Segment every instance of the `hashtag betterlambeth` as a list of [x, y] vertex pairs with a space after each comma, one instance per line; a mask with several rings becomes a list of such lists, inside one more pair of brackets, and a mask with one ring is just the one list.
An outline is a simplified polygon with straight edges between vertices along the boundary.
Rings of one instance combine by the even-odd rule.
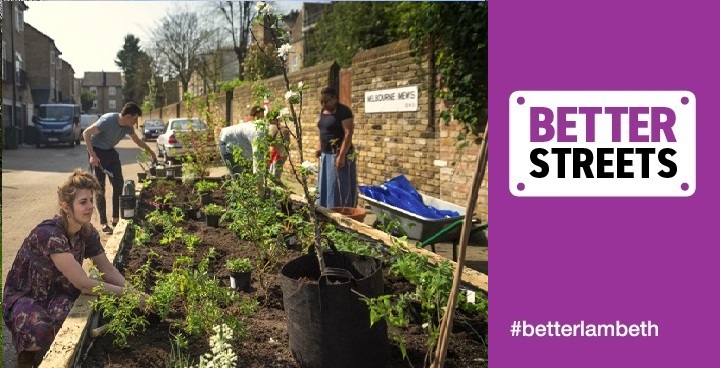
[[582, 321], [578, 323], [570, 324], [561, 323], [557, 321], [551, 321], [541, 324], [535, 324], [524, 321], [513, 321], [510, 332], [512, 337], [618, 337], [657, 337], [659, 334], [659, 326], [649, 321], [643, 321], [638, 324], [626, 324], [616, 320], [614, 324], [595, 324]]

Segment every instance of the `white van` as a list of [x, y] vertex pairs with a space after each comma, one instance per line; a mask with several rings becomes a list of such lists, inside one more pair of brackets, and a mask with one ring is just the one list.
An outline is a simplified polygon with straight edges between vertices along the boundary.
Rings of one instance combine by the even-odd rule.
[[82, 114], [80, 118], [80, 123], [81, 139], [83, 139], [82, 136], [82, 132], [97, 121], [100, 117], [98, 115], [90, 114]]

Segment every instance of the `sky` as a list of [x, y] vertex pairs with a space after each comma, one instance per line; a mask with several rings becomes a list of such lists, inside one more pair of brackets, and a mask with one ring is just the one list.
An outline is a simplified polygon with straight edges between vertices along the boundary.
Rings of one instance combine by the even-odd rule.
[[[63, 53], [59, 56], [73, 67], [76, 78], [82, 78], [85, 71], [120, 71], [114, 61], [118, 51], [123, 47], [125, 34], [131, 33], [141, 40], [141, 48], [147, 44], [151, 30], [156, 27], [156, 23], [172, 9], [179, 2], [161, 1], [48, 1], [36, 2], [25, 1], [29, 8], [25, 13], [25, 21], [55, 41], [55, 46]], [[277, 2], [278, 7], [286, 11], [290, 9], [300, 9], [302, 1]], [[199, 6], [200, 1], [186, 1], [184, 6]]]

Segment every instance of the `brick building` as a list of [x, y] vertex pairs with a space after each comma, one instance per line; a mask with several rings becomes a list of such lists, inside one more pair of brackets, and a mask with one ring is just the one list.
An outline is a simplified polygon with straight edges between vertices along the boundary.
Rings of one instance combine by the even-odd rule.
[[125, 102], [123, 94], [123, 81], [121, 72], [85, 72], [81, 82], [81, 93], [87, 92], [95, 96], [91, 109], [85, 113], [89, 114], [95, 114], [100, 115], [111, 112], [119, 112]]
[[31, 92], [29, 88], [27, 67], [26, 62], [28, 58], [25, 49], [25, 38], [27, 31], [24, 20], [24, 13], [28, 8], [23, 1], [8, 2], [2, 1], [2, 8], [2, 111], [3, 133], [3, 145], [5, 149], [9, 140], [4, 135], [11, 130], [6, 127], [15, 127], [20, 128], [20, 133], [17, 138], [22, 139], [22, 133], [29, 122], [33, 109], [33, 101]]
[[36, 105], [47, 103], [56, 103], [61, 101], [60, 91], [57, 87], [58, 83], [62, 74], [61, 66], [62, 62], [58, 56], [62, 54], [56, 46], [54, 40], [26, 22], [25, 27], [25, 46], [27, 58], [26, 63], [28, 74], [28, 79], [31, 89], [34, 104]]

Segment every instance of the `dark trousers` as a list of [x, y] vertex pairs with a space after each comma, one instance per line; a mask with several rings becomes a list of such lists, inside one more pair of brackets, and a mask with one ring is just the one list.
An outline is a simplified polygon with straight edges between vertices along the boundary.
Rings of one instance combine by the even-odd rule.
[[124, 180], [122, 175], [121, 164], [118, 152], [114, 149], [106, 150], [93, 147], [93, 149], [100, 161], [100, 166], [114, 175], [110, 177], [99, 167], [93, 167], [94, 174], [98, 180], [101, 189], [97, 199], [97, 207], [100, 217], [100, 223], [105, 225], [108, 221], [106, 211], [105, 189], [106, 185], [106, 175], [112, 184], [112, 218], [118, 218], [120, 209], [119, 204], [122, 192]]

